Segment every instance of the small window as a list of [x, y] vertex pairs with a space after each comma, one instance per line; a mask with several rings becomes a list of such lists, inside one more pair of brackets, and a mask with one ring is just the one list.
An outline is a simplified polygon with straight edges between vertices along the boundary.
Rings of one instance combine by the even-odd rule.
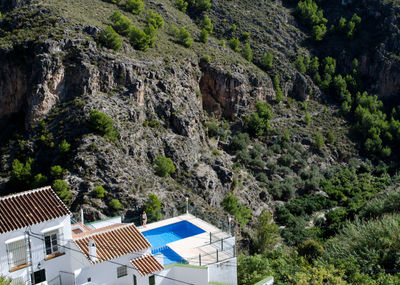
[[121, 266], [117, 268], [117, 278], [120, 278], [127, 275], [127, 267], [125, 266]]
[[37, 271], [32, 274], [33, 285], [34, 284], [36, 284], [41, 283], [47, 280], [46, 279], [45, 269], [43, 269], [38, 271]]
[[46, 255], [49, 255], [54, 254], [59, 252], [59, 245], [58, 247], [59, 239], [59, 235], [58, 230], [57, 230], [45, 234], [45, 249]]
[[133, 285], [137, 285], [137, 279], [135, 275], [133, 275]]
[[8, 260], [10, 268], [10, 270], [17, 269], [27, 264], [26, 251], [25, 240], [21, 240], [7, 244], [8, 258]]
[[149, 285], [155, 285], [155, 276], [153, 275], [149, 277]]

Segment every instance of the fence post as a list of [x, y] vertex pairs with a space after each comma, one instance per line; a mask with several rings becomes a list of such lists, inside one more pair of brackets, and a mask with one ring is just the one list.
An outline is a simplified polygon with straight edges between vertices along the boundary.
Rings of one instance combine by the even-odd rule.
[[224, 245], [223, 241], [225, 240], [221, 239], [221, 251], [225, 250], [224, 249], [223, 246], [224, 248], [223, 243]]
[[199, 266], [201, 266], [201, 254], [199, 254]]
[[217, 263], [219, 261], [218, 254], [218, 248], [216, 251], [216, 255]]
[[210, 245], [212, 242], [212, 235], [210, 231]]

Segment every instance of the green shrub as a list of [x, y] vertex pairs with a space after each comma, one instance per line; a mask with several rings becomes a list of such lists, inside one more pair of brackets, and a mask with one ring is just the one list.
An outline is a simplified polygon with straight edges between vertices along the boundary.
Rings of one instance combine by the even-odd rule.
[[144, 4], [142, 0], [126, 0], [126, 4], [125, 6], [127, 11], [128, 11], [134, 14], [139, 14], [143, 11], [144, 7]]
[[312, 0], [305, 0], [303, 1], [299, 1], [296, 10], [296, 12], [300, 18], [304, 23], [310, 27], [321, 24], [326, 24], [328, 20], [323, 17], [323, 10], [318, 8], [318, 5]]
[[245, 43], [245, 44], [242, 50], [242, 56], [247, 60], [251, 62], [253, 58], [253, 52], [251, 48], [249, 43]]
[[201, 57], [201, 61], [206, 62], [204, 63], [209, 63], [211, 59], [209, 55], [206, 54]]
[[111, 15], [110, 20], [112, 21], [114, 30], [118, 33], [125, 36], [129, 35], [129, 33], [133, 25], [130, 19], [120, 13], [121, 12], [116, 11]]
[[47, 177], [44, 175], [40, 173], [36, 175], [33, 178], [32, 184], [32, 188], [37, 188], [45, 186], [47, 183]]
[[261, 60], [261, 66], [266, 70], [272, 70], [274, 62], [274, 58], [272, 54], [273, 53], [265, 52], [262, 57]]
[[280, 241], [281, 241], [279, 233], [279, 228], [273, 221], [271, 214], [264, 209], [258, 218], [254, 238], [253, 238], [255, 249], [257, 252], [262, 254], [267, 252], [273, 250]]
[[180, 29], [176, 29], [176, 31], [175, 35], [177, 39], [178, 43], [188, 48], [192, 46], [193, 42], [193, 40], [191, 37], [190, 33], [183, 27], [179, 30]]
[[334, 145], [335, 143], [335, 137], [333, 133], [331, 132], [333, 131], [328, 131], [327, 136], [326, 134], [326, 138], [327, 142], [331, 145]]
[[304, 118], [304, 122], [308, 125], [310, 125], [312, 120], [310, 115], [307, 110]]
[[162, 219], [162, 204], [161, 200], [154, 194], [152, 193], [150, 194], [149, 194], [148, 198], [144, 206], [144, 211], [146, 212], [148, 219], [149, 222], [154, 222]]
[[63, 202], [68, 203], [70, 200], [72, 196], [71, 192], [70, 192], [68, 183], [67, 182], [63, 180], [58, 179], [56, 180], [55, 180], [52, 187], [55, 192], [60, 198]]
[[304, 63], [304, 57], [301, 55], [299, 55], [296, 60], [295, 62], [295, 66], [297, 70], [301, 73], [306, 73], [306, 65]]
[[107, 26], [106, 29], [101, 31], [99, 37], [100, 42], [106, 47], [115, 51], [119, 51], [122, 46], [122, 41], [120, 37], [116, 31], [110, 26]]
[[242, 226], [246, 225], [249, 221], [251, 217], [251, 210], [246, 207], [247, 206], [241, 205], [239, 204], [238, 199], [237, 197], [231, 194], [227, 194], [221, 203], [221, 205], [224, 209], [226, 211], [230, 214], [235, 216], [237, 219], [240, 225]]
[[147, 23], [148, 25], [152, 25], [155, 29], [162, 29], [164, 26], [164, 20], [162, 16], [152, 10], [149, 10], [147, 15], [146, 17]]
[[209, 32], [205, 29], [203, 28], [201, 31], [201, 32], [199, 36], [199, 40], [204, 43], [207, 43], [208, 41]]
[[55, 165], [50, 168], [50, 175], [54, 178], [62, 178], [63, 174], [63, 168], [59, 165]]
[[158, 155], [154, 162], [154, 166], [156, 174], [161, 177], [166, 177], [169, 175], [174, 173], [175, 171], [175, 167], [173, 161], [169, 158], [162, 156]]
[[312, 38], [317, 41], [321, 41], [326, 34], [327, 33], [327, 29], [325, 25], [323, 24], [319, 24], [321, 25], [317, 25], [313, 26], [312, 33]]
[[183, 12], [183, 13], [187, 13], [186, 12], [188, 6], [188, 3], [186, 1], [182, 0], [176, 0], [176, 6], [178, 9], [179, 10]]
[[240, 40], [237, 38], [233, 37], [229, 42], [229, 46], [232, 47], [230, 48], [236, 52], [239, 52], [240, 50], [239, 45], [240, 47]]
[[272, 113], [270, 105], [261, 101], [259, 101], [255, 104], [256, 110], [257, 111], [251, 114], [253, 115], [250, 116], [248, 124], [251, 134], [257, 137], [259, 137], [267, 134], [270, 128], [270, 120], [272, 117]]
[[212, 34], [213, 30], [213, 25], [210, 19], [207, 15], [204, 15], [200, 23], [200, 26], [201, 28], [206, 30], [210, 34]]
[[313, 239], [309, 239], [301, 243], [298, 247], [298, 253], [302, 256], [303, 256], [310, 262], [321, 256], [324, 252], [324, 249], [322, 245], [317, 241]]
[[[144, 51], [148, 50], [149, 47], [152, 41], [152, 40], [151, 36], [147, 34], [142, 30], [141, 29], [134, 26], [132, 26], [130, 32], [129, 36], [130, 38], [130, 42], [135, 49], [139, 50]], [[149, 31], [152, 27], [148, 27]]]
[[246, 133], [239, 133], [234, 136], [233, 137], [230, 143], [230, 147], [234, 150], [246, 150], [250, 142], [250, 138], [248, 134]]
[[289, 154], [284, 154], [280, 156], [277, 161], [280, 165], [284, 166], [289, 167], [293, 164], [294, 160], [294, 158]]
[[10, 176], [10, 180], [12, 184], [16, 187], [27, 187], [31, 182], [33, 174], [33, 165], [34, 161], [32, 158], [28, 158], [25, 164], [24, 164], [17, 159], [14, 159]]
[[112, 199], [109, 203], [109, 208], [113, 211], [117, 211], [122, 210], [123, 206], [121, 203], [118, 199]]
[[323, 136], [320, 132], [316, 132], [314, 136], [313, 147], [319, 150], [321, 150], [324, 145], [325, 141], [324, 137]]
[[105, 114], [97, 110], [91, 110], [90, 113], [90, 127], [95, 131], [100, 134], [105, 136], [108, 138], [113, 140], [117, 138], [118, 134], [118, 132], [113, 128], [114, 121]]
[[104, 198], [104, 197], [106, 193], [106, 190], [101, 186], [99, 185], [94, 187], [92, 193], [93, 191], [93, 196], [97, 198]]
[[71, 145], [64, 139], [58, 146], [58, 152], [61, 154], [65, 154], [69, 152], [70, 151], [70, 147]]
[[242, 33], [241, 39], [244, 41], [248, 41], [246, 40], [250, 39], [250, 33], [246, 32], [244, 33]]
[[190, 1], [195, 2], [195, 4], [194, 6], [196, 10], [201, 11], [209, 11], [211, 8], [211, 1], [209, 0], [198, 0], [192, 1], [192, 0]]

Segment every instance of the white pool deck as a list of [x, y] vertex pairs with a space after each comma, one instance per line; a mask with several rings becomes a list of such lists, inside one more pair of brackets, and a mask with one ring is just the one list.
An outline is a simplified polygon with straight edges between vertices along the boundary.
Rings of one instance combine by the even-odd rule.
[[148, 224], [146, 227], [141, 226], [137, 228], [141, 232], [161, 227], [182, 221], [188, 221], [206, 232], [190, 237], [186, 238], [167, 244], [168, 246], [192, 265], [200, 265], [200, 260], [199, 255], [201, 255], [201, 265], [206, 265], [211, 264], [234, 257], [232, 250], [230, 252], [218, 250], [218, 261], [217, 258], [217, 247], [210, 243], [210, 233], [212, 233], [213, 241], [225, 239], [231, 236], [227, 233], [222, 231], [216, 227], [190, 214], [186, 214], [179, 216]]

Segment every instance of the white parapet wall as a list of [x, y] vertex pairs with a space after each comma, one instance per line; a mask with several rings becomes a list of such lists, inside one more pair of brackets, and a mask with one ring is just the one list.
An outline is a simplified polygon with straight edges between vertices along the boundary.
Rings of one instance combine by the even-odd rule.
[[236, 285], [237, 283], [237, 261], [236, 257], [233, 257], [233, 258], [225, 260], [221, 262], [213, 264], [207, 266], [208, 268], [208, 278], [209, 282], [220, 282], [220, 283]]
[[108, 226], [114, 225], [122, 222], [121, 216], [115, 216], [117, 217], [113, 217], [97, 221], [90, 223], [85, 224], [89, 226], [90, 226], [96, 229], [102, 228]]
[[162, 271], [159, 274], [163, 276], [170, 278], [170, 279], [159, 277], [156, 283], [158, 285], [172, 285], [177, 284], [176, 281], [177, 280], [189, 283], [194, 283], [194, 281], [196, 285], [209, 285], [208, 278], [208, 271], [207, 267], [203, 266], [196, 266], [185, 264], [173, 264], [168, 266]]

